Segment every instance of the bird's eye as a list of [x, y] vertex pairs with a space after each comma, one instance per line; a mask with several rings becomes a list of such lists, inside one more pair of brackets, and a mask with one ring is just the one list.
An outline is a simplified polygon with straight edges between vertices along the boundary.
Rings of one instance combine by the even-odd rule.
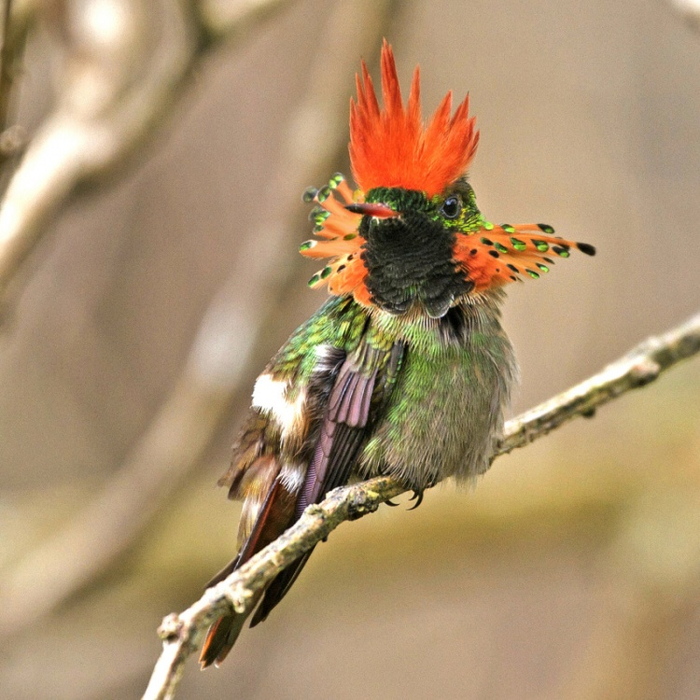
[[462, 204], [458, 196], [448, 196], [445, 200], [441, 208], [441, 211], [444, 216], [449, 219], [453, 219], [460, 215]]

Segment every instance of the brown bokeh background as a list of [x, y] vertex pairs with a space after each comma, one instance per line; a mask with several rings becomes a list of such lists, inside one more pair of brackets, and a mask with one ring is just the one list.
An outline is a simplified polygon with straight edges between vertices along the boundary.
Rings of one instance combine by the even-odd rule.
[[[295, 252], [310, 229], [300, 197], [283, 231], [277, 225], [284, 197], [275, 174], [291, 141], [299, 152], [335, 152], [337, 137], [304, 122], [297, 107], [331, 55], [318, 50], [344, 10], [350, 37], [355, 30], [351, 4], [302, 0], [279, 12], [233, 46], [223, 43], [207, 55], [149, 140], [110, 179], [97, 181], [50, 221], [48, 232], [11, 287], [0, 357], [0, 564], [6, 572], [76, 517], [111, 482], [178, 382], [209, 305], [224, 297], [235, 314], [265, 319], [251, 358], [242, 354], [250, 324], [233, 325], [234, 344], [217, 349], [246, 363], [230, 411], [195, 468], [179, 476], [140, 535], [54, 610], [20, 630], [4, 629], [0, 657], [0, 696], [13, 700], [138, 698], [161, 648], [155, 630], [165, 613], [186, 607], [233, 552], [238, 509], [215, 487], [256, 373], [289, 333], [323, 301], [323, 292], [310, 292], [304, 282], [316, 269]], [[689, 699], [700, 696], [700, 401], [700, 367], [697, 361], [675, 369], [656, 383], [498, 462], [473, 492], [456, 492], [450, 483], [430, 492], [420, 510], [391, 509], [339, 529], [316, 553], [294, 590], [266, 624], [244, 634], [223, 668], [200, 674], [191, 660], [178, 698], [291, 698]], [[448, 89], [470, 96], [482, 137], [471, 175], [482, 211], [495, 222], [547, 221], [566, 237], [596, 244], [598, 256], [561, 261], [546, 279], [511, 288], [504, 318], [520, 359], [523, 379], [512, 410], [517, 413], [583, 379], [647, 336], [670, 327], [700, 308], [700, 34], [665, 2], [484, 1], [414, 0], [391, 5], [380, 31], [393, 43], [403, 84], [420, 61], [425, 111], [429, 113]], [[19, 119], [32, 133], [51, 106], [60, 54], [55, 28], [46, 23], [31, 36], [23, 66]], [[362, 54], [375, 72], [378, 41], [367, 39], [343, 71], [339, 118], [347, 140], [346, 106]], [[311, 165], [287, 175], [296, 189], [320, 182]], [[349, 169], [339, 151], [326, 174]], [[257, 260], [275, 260], [265, 276]]]

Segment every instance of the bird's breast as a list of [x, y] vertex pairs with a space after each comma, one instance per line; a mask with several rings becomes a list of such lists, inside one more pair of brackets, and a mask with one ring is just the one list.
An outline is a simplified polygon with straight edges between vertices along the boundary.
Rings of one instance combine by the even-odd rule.
[[400, 373], [389, 404], [374, 434], [367, 444], [363, 457], [363, 474], [390, 473], [419, 491], [451, 475], [464, 480], [488, 469], [494, 441], [502, 432], [504, 412], [516, 371], [511, 345], [495, 315], [477, 323], [466, 323], [461, 329], [453, 318], [449, 330], [442, 329], [443, 319], [415, 330], [407, 344]]
[[473, 286], [457, 266], [453, 258], [454, 234], [422, 212], [407, 212], [396, 218], [368, 221], [363, 232], [366, 241], [362, 255], [368, 273], [365, 281], [374, 304], [386, 312], [397, 315], [405, 314], [417, 304], [429, 317], [438, 318], [444, 315], [456, 299], [469, 291]]

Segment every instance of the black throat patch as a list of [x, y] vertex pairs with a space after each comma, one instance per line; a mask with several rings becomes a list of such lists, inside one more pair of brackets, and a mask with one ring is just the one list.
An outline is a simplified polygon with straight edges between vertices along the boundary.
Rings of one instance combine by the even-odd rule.
[[455, 238], [454, 233], [429, 216], [427, 212], [408, 210], [396, 218], [376, 219], [366, 216], [361, 224], [360, 234], [367, 240], [361, 255], [368, 270], [366, 283], [374, 303], [382, 309], [396, 315], [404, 314], [416, 303], [420, 304], [430, 317], [439, 318], [446, 314], [455, 299], [473, 289], [474, 285], [456, 266], [452, 254]]

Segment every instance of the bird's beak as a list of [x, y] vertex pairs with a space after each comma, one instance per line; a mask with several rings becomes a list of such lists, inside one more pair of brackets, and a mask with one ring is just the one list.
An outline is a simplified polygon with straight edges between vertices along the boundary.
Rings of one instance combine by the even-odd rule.
[[371, 216], [377, 218], [390, 218], [399, 216], [400, 212], [395, 211], [386, 205], [378, 203], [365, 203], [354, 203], [346, 205], [346, 209], [351, 212], [365, 216]]

